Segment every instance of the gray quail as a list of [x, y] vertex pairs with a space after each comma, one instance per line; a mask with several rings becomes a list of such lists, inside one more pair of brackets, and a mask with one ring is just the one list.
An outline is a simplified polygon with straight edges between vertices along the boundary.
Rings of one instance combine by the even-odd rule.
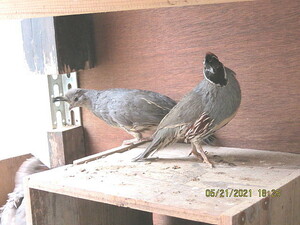
[[[105, 90], [94, 90], [77, 88], [69, 90], [64, 96], [55, 97], [52, 102], [61, 101], [68, 102], [70, 110], [75, 107], [84, 107], [91, 111], [95, 115], [113, 127], [118, 127], [124, 130], [133, 136], [133, 140], [124, 141], [123, 144], [131, 144], [137, 141], [148, 140], [150, 138], [143, 138], [143, 134], [148, 131], [153, 133], [162, 119], [163, 119], [176, 104], [176, 102], [170, 98], [164, 95], [155, 92], [143, 90], [118, 88]], [[209, 137], [203, 140], [203, 143], [211, 145], [213, 144], [216, 138], [214, 135], [210, 135]]]
[[173, 108], [162, 120], [153, 136], [153, 140], [142, 154], [132, 160], [135, 161], [140, 161], [146, 158], [155, 151], [165, 147], [172, 143], [182, 139], [191, 142], [192, 148], [191, 154], [192, 153], [209, 165], [213, 166], [208, 159], [201, 146], [201, 141], [208, 137], [216, 131], [226, 125], [236, 114], [241, 102], [241, 89], [233, 71], [223, 65], [215, 54], [208, 52], [206, 55], [203, 63], [204, 65], [203, 71], [204, 79]]
[[70, 109], [77, 107], [84, 107], [91, 111], [96, 116], [112, 126], [121, 128], [136, 138], [135, 139], [123, 142], [129, 144], [138, 141], [145, 140], [142, 135], [147, 131], [153, 132], [156, 130], [157, 126], [163, 118], [176, 104], [176, 102], [167, 96], [151, 91], [131, 89], [124, 89], [120, 88], [104, 90], [97, 90], [79, 89], [70, 89], [64, 96], [57, 97], [53, 99], [54, 102], [59, 101], [67, 101], [70, 105]]

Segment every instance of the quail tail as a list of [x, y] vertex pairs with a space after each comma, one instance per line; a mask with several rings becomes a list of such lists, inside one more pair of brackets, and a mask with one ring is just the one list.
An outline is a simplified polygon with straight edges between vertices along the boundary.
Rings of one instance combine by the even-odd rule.
[[133, 162], [139, 161], [143, 161], [145, 159], [153, 153], [158, 150], [167, 146], [172, 143], [176, 141], [174, 137], [174, 131], [169, 129], [162, 129], [164, 130], [160, 130], [156, 133], [155, 134], [152, 141], [149, 145], [144, 152], [135, 158], [132, 159]]
[[161, 144], [160, 141], [158, 141], [154, 143], [153, 144], [153, 140], [151, 144], [150, 142], [150, 144], [144, 152], [138, 156], [132, 159], [133, 162], [142, 161], [148, 157], [152, 153], [156, 150], [157, 150], [159, 145]]

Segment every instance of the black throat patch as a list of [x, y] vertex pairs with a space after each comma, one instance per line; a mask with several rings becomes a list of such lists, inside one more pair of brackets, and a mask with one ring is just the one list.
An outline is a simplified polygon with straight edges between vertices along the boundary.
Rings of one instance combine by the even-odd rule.
[[227, 84], [227, 76], [224, 67], [222, 66], [224, 65], [220, 66], [216, 69], [213, 70], [210, 66], [210, 68], [205, 68], [204, 71], [204, 76], [211, 82], [217, 85], [222, 86], [226, 86]]

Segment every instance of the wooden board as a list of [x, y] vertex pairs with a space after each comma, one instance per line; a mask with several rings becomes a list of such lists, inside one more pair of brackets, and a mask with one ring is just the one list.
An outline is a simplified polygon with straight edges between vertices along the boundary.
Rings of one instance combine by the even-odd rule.
[[166, 215], [153, 214], [153, 224], [156, 225], [211, 225], [211, 224], [199, 222], [194, 221], [190, 220], [181, 219], [176, 217], [164, 216]]
[[[216, 164], [216, 168], [212, 169], [195, 158], [187, 156], [190, 151], [190, 145], [184, 144], [177, 144], [155, 154], [152, 160], [144, 162], [131, 162], [131, 159], [143, 151], [145, 146], [138, 147], [123, 153], [116, 153], [94, 161], [79, 165], [70, 165], [31, 176], [27, 186], [31, 188], [104, 203], [191, 220], [214, 224], [227, 225], [236, 225], [237, 221], [244, 220], [246, 225], [255, 225], [265, 215], [272, 225], [280, 225], [274, 219], [270, 219], [274, 213], [280, 215], [290, 210], [287, 215], [281, 215], [285, 218], [291, 215], [291, 225], [297, 225], [299, 217], [296, 212], [300, 210], [297, 200], [299, 195], [300, 169], [300, 155], [294, 154], [244, 149], [205, 147], [210, 157]], [[235, 189], [252, 190], [252, 197], [206, 197], [207, 190], [220, 189], [228, 190], [228, 195]], [[266, 207], [261, 203], [267, 200], [259, 195], [259, 189], [273, 190], [271, 189], [281, 190], [281, 196], [269, 198], [269, 210], [263, 215], [260, 209]], [[286, 210], [278, 210], [282, 205]], [[162, 158], [157, 161], [156, 157]]]
[[[221, 146], [270, 150], [299, 153], [300, 139], [300, 80], [298, 76], [300, 69], [300, 40], [299, 36], [300, 18], [300, 1], [289, 0], [285, 1], [274, 1], [252, 2], [172, 8], [100, 14], [94, 15], [97, 66], [93, 69], [79, 73], [79, 83], [82, 88], [98, 89], [119, 88], [134, 88], [150, 90], [165, 94], [176, 100], [180, 99], [194, 87], [202, 78], [202, 61], [206, 52], [211, 51], [218, 55], [224, 64], [236, 72], [242, 91], [242, 103], [236, 117], [217, 134]], [[118, 146], [126, 139], [133, 138], [122, 130], [110, 127], [86, 110], [83, 110], [83, 121], [85, 128], [85, 132], [87, 152], [91, 154]]]
[[56, 129], [48, 132], [49, 153], [50, 155], [50, 168], [61, 166], [67, 164], [72, 163], [72, 161], [80, 158], [85, 156], [84, 140], [83, 131], [83, 126], [71, 126], [69, 127], [65, 127], [62, 129]]
[[0, 3], [0, 19], [32, 18], [33, 17], [58, 16], [63, 15], [81, 14], [118, 11], [133, 10], [142, 9], [157, 8], [166, 7], [183, 6], [196, 5], [209, 4], [224, 3], [240, 1], [250, 1], [248, 0], [194, 0], [190, 1], [184, 0], [119, 0], [105, 0], [97, 1], [93, 0], [77, 1], [76, 2], [69, 0], [58, 1], [58, 0], [51, 1], [45, 0], [41, 1], [31, 0], [25, 0], [21, 3], [17, 0], [2, 0]]
[[147, 142], [148, 141], [139, 141], [141, 142], [134, 143], [130, 145], [123, 145], [112, 149], [95, 154], [88, 156], [85, 157], [80, 159], [74, 160], [73, 164], [77, 165], [93, 161], [97, 159], [105, 157], [109, 155], [117, 153], [121, 153], [129, 150], [143, 144]]
[[85, 69], [91, 69], [94, 65], [94, 51], [93, 28], [93, 24], [91, 15], [76, 15], [74, 16], [51, 17], [27, 19], [21, 21], [23, 42], [23, 46], [25, 54], [26, 61], [30, 70], [35, 73], [47, 75], [52, 74], [64, 74], [74, 72]]
[[151, 213], [144, 212], [127, 208], [126, 209], [115, 206], [71, 197], [35, 190], [31, 190], [30, 201], [26, 203], [32, 206], [26, 209], [30, 209], [27, 214], [31, 216], [31, 211], [35, 212], [33, 215], [33, 221], [29, 217], [28, 225], [79, 225], [115, 225], [119, 224], [130, 225], [152, 225], [152, 217]]

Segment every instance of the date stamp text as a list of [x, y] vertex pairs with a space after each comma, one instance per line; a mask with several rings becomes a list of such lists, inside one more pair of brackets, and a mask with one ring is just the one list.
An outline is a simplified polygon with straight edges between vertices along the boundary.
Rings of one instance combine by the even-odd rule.
[[253, 191], [255, 190], [249, 189], [233, 189], [230, 188], [226, 189], [206, 189], [205, 192], [205, 196], [208, 197], [214, 197], [223, 198], [227, 197], [241, 198], [245, 198], [257, 196], [260, 197], [280, 197], [281, 193], [282, 192], [278, 189], [273, 189], [269, 190], [265, 189], [260, 189]]

